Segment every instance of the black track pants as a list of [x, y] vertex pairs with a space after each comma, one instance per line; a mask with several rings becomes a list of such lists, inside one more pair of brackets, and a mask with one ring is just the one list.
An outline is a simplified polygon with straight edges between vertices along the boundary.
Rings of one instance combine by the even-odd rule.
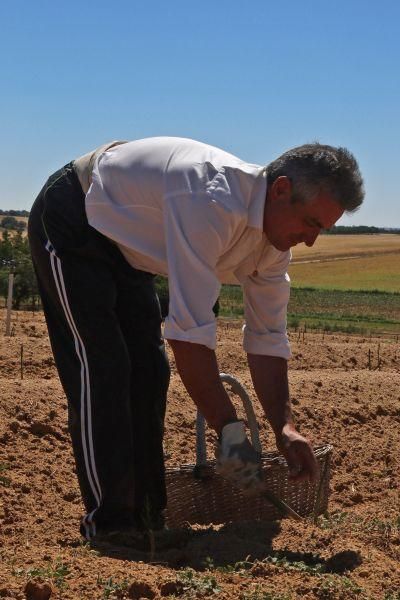
[[99, 531], [134, 525], [142, 518], [152, 521], [166, 505], [166, 496], [162, 441], [169, 370], [161, 333], [161, 316], [152, 275], [131, 267], [114, 244], [88, 225], [84, 204], [84, 196], [73, 166], [69, 164], [49, 178], [32, 207], [29, 222], [29, 239], [51, 343], [59, 375], [68, 400], [69, 426], [80, 487], [87, 514], [82, 518], [81, 531], [89, 540]]

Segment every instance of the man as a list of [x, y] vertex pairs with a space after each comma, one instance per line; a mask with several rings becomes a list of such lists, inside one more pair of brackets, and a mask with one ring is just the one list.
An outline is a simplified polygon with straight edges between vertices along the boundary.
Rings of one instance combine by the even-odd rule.
[[240, 283], [243, 287], [245, 312], [244, 344], [255, 390], [275, 434], [278, 449], [285, 455], [294, 481], [316, 478], [317, 465], [309, 442], [296, 431], [292, 418], [286, 365], [290, 352], [286, 331], [286, 313], [290, 282], [286, 274], [291, 247], [302, 242], [311, 247], [322, 229], [328, 229], [347, 211], [353, 211], [363, 202], [363, 182], [355, 159], [345, 150], [317, 144], [295, 147], [265, 168], [245, 162], [217, 148], [191, 140], [176, 138], [151, 138], [128, 143], [114, 142], [78, 159], [51, 176], [33, 205], [29, 226], [31, 248], [57, 368], [68, 399], [69, 423], [80, 486], [87, 513], [81, 521], [81, 533], [89, 540], [110, 532], [163, 527], [162, 512], [166, 504], [162, 440], [169, 371], [160, 330], [160, 311], [153, 283], [153, 274], [169, 275], [170, 304], [164, 332], [173, 350], [179, 374], [196, 405], [219, 436], [218, 461], [220, 473], [250, 493], [260, 487], [259, 462], [220, 380], [215, 353], [216, 322], [212, 311], [222, 283]]

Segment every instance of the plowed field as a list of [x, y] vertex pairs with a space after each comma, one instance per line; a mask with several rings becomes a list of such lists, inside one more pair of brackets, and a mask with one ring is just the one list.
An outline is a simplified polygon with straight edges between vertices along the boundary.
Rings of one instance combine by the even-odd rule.
[[[214, 598], [223, 600], [344, 599], [395, 600], [400, 598], [399, 478], [400, 466], [400, 343], [394, 338], [380, 339], [321, 334], [292, 335], [293, 358], [290, 363], [290, 380], [295, 414], [299, 429], [317, 444], [329, 442], [334, 446], [329, 512], [315, 523], [310, 519], [300, 523], [287, 519], [273, 523], [248, 523], [215, 527], [191, 527], [155, 537], [153, 551], [147, 538], [137, 547], [96, 551], [79, 538], [78, 524], [82, 509], [68, 434], [65, 398], [56, 374], [42, 314], [13, 313], [13, 337], [5, 337], [3, 328], [0, 339], [0, 598], [43, 600], [47, 598], [71, 600], [99, 600], [105, 598]], [[168, 465], [193, 462], [195, 450], [194, 429], [195, 411], [173, 367], [166, 427], [165, 449]], [[235, 375], [247, 387], [256, 405], [241, 345], [241, 323], [220, 320], [218, 354], [221, 370]], [[273, 449], [272, 436], [257, 406], [263, 448]], [[214, 436], [209, 431], [207, 440], [211, 454]], [[21, 373], [21, 345], [23, 349], [23, 369]]]

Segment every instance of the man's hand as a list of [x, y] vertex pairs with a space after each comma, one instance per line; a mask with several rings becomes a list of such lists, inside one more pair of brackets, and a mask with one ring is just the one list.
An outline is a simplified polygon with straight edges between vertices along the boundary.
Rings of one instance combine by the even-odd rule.
[[217, 463], [216, 466], [216, 472], [236, 486], [239, 487], [244, 495], [253, 495], [262, 491], [263, 487], [260, 457], [247, 438], [243, 421], [235, 421], [224, 426], [216, 452]]
[[309, 441], [297, 432], [294, 426], [290, 424], [284, 426], [280, 434], [276, 435], [276, 442], [278, 450], [284, 455], [289, 467], [289, 480], [296, 482], [306, 481], [315, 482], [318, 476], [319, 467], [314, 455], [313, 450]]

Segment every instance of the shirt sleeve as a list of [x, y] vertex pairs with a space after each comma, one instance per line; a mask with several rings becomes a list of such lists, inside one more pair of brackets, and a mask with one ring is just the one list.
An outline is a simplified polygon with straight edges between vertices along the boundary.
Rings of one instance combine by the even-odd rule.
[[216, 201], [208, 191], [184, 192], [168, 195], [165, 201], [165, 235], [167, 250], [169, 289], [170, 300], [168, 316], [165, 321], [164, 335], [166, 339], [176, 339], [205, 345], [211, 349], [216, 348], [216, 320], [212, 309], [219, 295], [220, 285], [215, 269], [218, 259], [231, 238], [238, 216]]
[[290, 252], [280, 254], [277, 260], [270, 266], [266, 272], [253, 276], [246, 277], [242, 284], [243, 288], [245, 321], [243, 346], [247, 353], [281, 357], [287, 359], [291, 357], [290, 347], [287, 332], [287, 306], [290, 294], [290, 279], [287, 273], [287, 268], [290, 261]]

